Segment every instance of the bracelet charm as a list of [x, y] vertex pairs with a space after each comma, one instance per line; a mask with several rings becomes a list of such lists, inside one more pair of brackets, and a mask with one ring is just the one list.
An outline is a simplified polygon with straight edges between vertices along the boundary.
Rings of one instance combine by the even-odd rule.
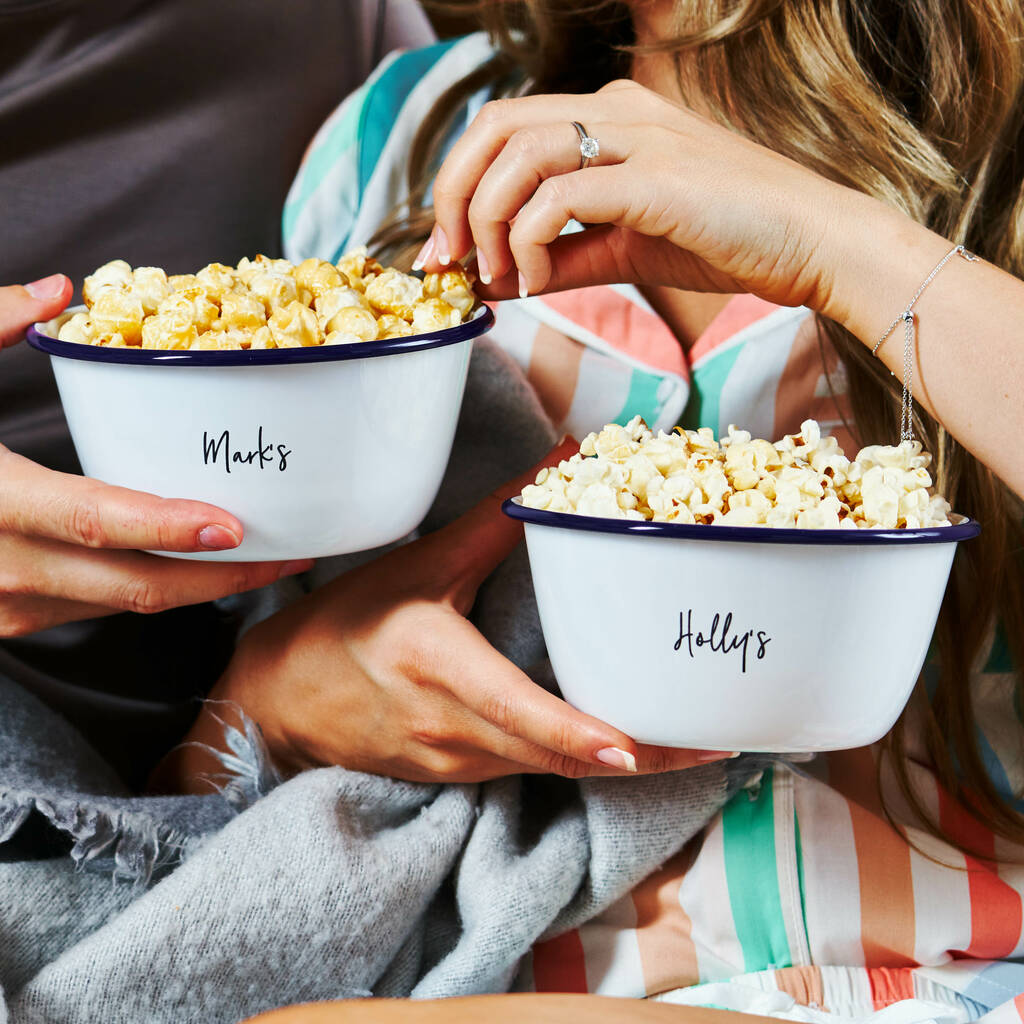
[[872, 355], [876, 355], [879, 348], [890, 335], [900, 322], [904, 322], [904, 350], [901, 410], [900, 441], [913, 441], [913, 399], [912, 384], [914, 348], [916, 336], [916, 319], [913, 310], [914, 305], [928, 286], [950, 259], [957, 255], [970, 262], [978, 262], [980, 258], [960, 244], [951, 249], [936, 265], [922, 283], [906, 307], [893, 321], [872, 347]]

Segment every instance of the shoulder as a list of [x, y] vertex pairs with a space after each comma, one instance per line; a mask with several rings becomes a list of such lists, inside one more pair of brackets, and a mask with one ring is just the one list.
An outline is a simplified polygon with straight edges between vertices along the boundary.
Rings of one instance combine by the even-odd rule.
[[[490, 59], [496, 52], [483, 32], [417, 49], [392, 53], [378, 66], [362, 87], [348, 97], [328, 118], [310, 144], [286, 202], [283, 221], [285, 252], [293, 259], [314, 255], [331, 260], [347, 245], [364, 241], [405, 194], [404, 167], [410, 148], [421, 123], [447, 89]], [[452, 130], [459, 132], [469, 114], [456, 122]], [[475, 113], [473, 102], [466, 110]]]

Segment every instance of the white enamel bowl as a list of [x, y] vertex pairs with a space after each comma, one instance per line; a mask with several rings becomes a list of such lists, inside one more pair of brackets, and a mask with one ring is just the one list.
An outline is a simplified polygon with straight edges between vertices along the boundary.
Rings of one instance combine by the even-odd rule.
[[925, 659], [957, 544], [978, 534], [979, 524], [969, 520], [949, 527], [917, 530], [788, 530], [759, 527], [694, 526], [614, 520], [535, 510], [506, 501], [505, 513], [524, 522], [532, 574], [546, 645], [562, 694], [574, 706], [623, 730], [641, 743], [712, 750], [802, 752], [849, 748], [872, 743], [887, 733], [905, 705]]
[[226, 509], [241, 520], [246, 534], [240, 547], [227, 551], [173, 556], [225, 561], [254, 561], [317, 557], [368, 549], [397, 540], [418, 525], [436, 496], [450, 453], [462, 400], [472, 342], [492, 327], [494, 314], [484, 305], [467, 323], [444, 331], [393, 340], [320, 347], [251, 351], [171, 351], [111, 348], [56, 341], [60, 319], [29, 329], [28, 343], [49, 355], [83, 472], [106, 482], [167, 497], [198, 499]]

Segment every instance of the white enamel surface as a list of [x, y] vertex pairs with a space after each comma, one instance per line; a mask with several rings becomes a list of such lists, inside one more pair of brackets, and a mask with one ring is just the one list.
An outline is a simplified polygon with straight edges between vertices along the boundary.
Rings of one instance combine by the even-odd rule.
[[[526, 523], [526, 538], [545, 640], [562, 694], [574, 706], [623, 730], [639, 742], [705, 749], [796, 752], [848, 748], [874, 742], [888, 731], [903, 708], [923, 664], [956, 547], [955, 543], [877, 546], [759, 544], [589, 532]], [[724, 646], [750, 632], [744, 672], [741, 648], [722, 652], [724, 619], [733, 615]], [[709, 640], [716, 613], [720, 620], [711, 643], [698, 644], [697, 633]], [[769, 638], [761, 650], [757, 633]]]
[[[224, 561], [295, 559], [364, 550], [399, 539], [419, 524], [435, 497], [449, 457], [463, 393], [472, 340], [440, 347], [363, 359], [273, 366], [224, 366], [127, 365], [50, 357], [83, 472], [103, 481], [163, 496], [204, 500], [232, 512], [243, 522], [246, 537], [236, 550], [181, 556]], [[261, 427], [264, 461], [257, 454]], [[280, 444], [288, 454], [282, 468]]]

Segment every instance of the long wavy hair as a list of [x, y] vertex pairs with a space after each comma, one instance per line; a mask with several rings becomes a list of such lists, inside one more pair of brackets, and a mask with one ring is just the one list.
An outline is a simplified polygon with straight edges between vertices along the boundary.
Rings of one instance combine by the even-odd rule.
[[[701, 108], [752, 139], [835, 181], [876, 197], [1020, 278], [1024, 269], [1024, 4], [1012, 0], [678, 0], [677, 36], [644, 48], [674, 55], [681, 83], [698, 82]], [[970, 680], [998, 628], [1017, 667], [1016, 708], [1024, 705], [1024, 512], [1018, 498], [918, 405], [914, 430], [934, 457], [935, 482], [957, 510], [982, 522], [982, 536], [959, 549], [935, 633], [938, 674], [928, 698], [913, 702], [924, 718], [926, 751], [942, 786], [972, 818], [1005, 838], [1024, 843], [1024, 819], [995, 787], [982, 761]], [[636, 47], [629, 6], [618, 2], [457, 0], [435, 5], [486, 30], [497, 48], [495, 57], [440, 96], [412, 144], [408, 166], [409, 202], [379, 231], [374, 244], [409, 262], [434, 222], [423, 197], [437, 166], [439, 147], [454, 115], [472, 93], [487, 85], [496, 94], [594, 91], [616, 77], [628, 77]], [[819, 317], [819, 338], [838, 352], [847, 373], [853, 435], [863, 444], [898, 435], [900, 385], [860, 341], [833, 322]], [[886, 739], [887, 759], [904, 800], [927, 831], [948, 840], [910, 778], [906, 712]], [[982, 338], [976, 356], [985, 359]]]

